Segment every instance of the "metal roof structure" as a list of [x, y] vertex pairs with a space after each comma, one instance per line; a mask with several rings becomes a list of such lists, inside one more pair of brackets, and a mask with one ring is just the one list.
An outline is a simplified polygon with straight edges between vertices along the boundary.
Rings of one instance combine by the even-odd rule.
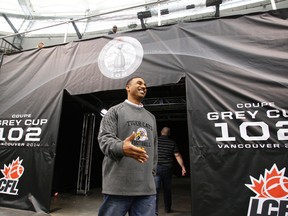
[[[17, 47], [22, 49], [23, 41], [28, 38], [45, 38], [62, 37], [64, 42], [71, 40], [89, 38], [105, 34], [116, 24], [119, 32], [127, 31], [135, 29], [140, 29], [144, 27], [153, 27], [165, 25], [186, 21], [193, 21], [221, 17], [273, 10], [288, 7], [288, 0], [194, 0], [123, 0], [119, 1], [111, 0], [51, 0], [47, 1], [35, 0], [1, 0], [0, 9], [0, 38], [7, 40]], [[30, 48], [26, 46], [24, 49]]]

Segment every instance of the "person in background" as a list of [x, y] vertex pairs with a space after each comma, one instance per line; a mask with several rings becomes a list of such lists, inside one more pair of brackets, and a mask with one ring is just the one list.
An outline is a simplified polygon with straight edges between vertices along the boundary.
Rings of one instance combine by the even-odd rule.
[[116, 34], [118, 29], [116, 25], [114, 25], [112, 29], [108, 32], [109, 36], [111, 34]]
[[158, 137], [158, 159], [157, 170], [155, 178], [156, 189], [157, 193], [156, 200], [156, 215], [158, 215], [158, 203], [160, 190], [162, 184], [163, 188], [163, 193], [165, 212], [170, 213], [171, 212], [172, 200], [171, 188], [173, 172], [173, 168], [174, 156], [182, 169], [182, 176], [186, 176], [186, 171], [181, 154], [179, 152], [176, 142], [169, 138], [170, 134], [170, 128], [164, 126], [161, 132], [161, 136]]
[[123, 102], [110, 108], [101, 121], [98, 138], [100, 148], [104, 154], [102, 169], [102, 192], [104, 196], [104, 200], [99, 209], [98, 216], [123, 216], [127, 213], [131, 216], [151, 216], [155, 215], [156, 194], [156, 190], [154, 178], [157, 164], [157, 129], [155, 116], [145, 109], [141, 102], [146, 95], [147, 89], [145, 81], [140, 77], [133, 77], [127, 81], [126, 85], [127, 99]]
[[44, 43], [43, 42], [39, 42], [37, 46], [38, 49], [40, 49], [44, 47]]

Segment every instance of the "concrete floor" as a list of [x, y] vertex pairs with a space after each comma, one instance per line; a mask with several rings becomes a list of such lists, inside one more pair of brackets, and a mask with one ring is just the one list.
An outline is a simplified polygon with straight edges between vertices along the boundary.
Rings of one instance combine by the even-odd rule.
[[[95, 188], [88, 196], [80, 195], [76, 195], [72, 192], [70, 193], [64, 193], [52, 198], [51, 203], [51, 213], [49, 214], [41, 212], [34, 212], [0, 207], [0, 216], [98, 216], [98, 209], [102, 201], [102, 196], [100, 188]], [[162, 193], [160, 194], [159, 207], [159, 215], [176, 216], [191, 216], [191, 201], [190, 178], [186, 177], [173, 177], [172, 196], [172, 212], [168, 214], [164, 212]]]

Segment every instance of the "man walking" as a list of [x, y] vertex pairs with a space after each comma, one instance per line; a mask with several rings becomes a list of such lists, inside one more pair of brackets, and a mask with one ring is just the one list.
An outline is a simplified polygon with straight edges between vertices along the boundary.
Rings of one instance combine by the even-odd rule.
[[176, 142], [169, 138], [170, 132], [170, 128], [164, 127], [161, 131], [161, 136], [158, 137], [158, 158], [157, 173], [155, 177], [156, 189], [157, 193], [156, 202], [156, 215], [158, 215], [158, 202], [161, 185], [162, 183], [163, 188], [164, 204], [166, 214], [171, 212], [172, 201], [171, 188], [173, 172], [173, 158], [175, 157], [178, 163], [182, 169], [182, 176], [186, 176], [186, 171], [181, 154], [179, 152]]

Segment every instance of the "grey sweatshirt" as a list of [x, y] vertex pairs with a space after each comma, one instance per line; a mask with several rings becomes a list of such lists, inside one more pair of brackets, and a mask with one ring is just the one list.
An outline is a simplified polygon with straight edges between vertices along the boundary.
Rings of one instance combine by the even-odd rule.
[[[111, 107], [102, 119], [98, 136], [98, 140], [100, 148], [104, 154], [102, 174], [102, 193], [106, 194], [115, 195], [133, 196], [142, 195], [149, 195], [156, 194], [155, 184], [153, 175], [155, 173], [157, 162], [157, 129], [155, 116], [144, 108], [131, 103], [126, 100], [118, 105]], [[124, 140], [131, 135], [133, 131], [136, 133], [136, 137], [132, 142], [133, 145], [145, 148], [146, 151], [149, 157], [147, 162], [140, 163], [134, 159], [125, 156], [122, 148]]]

